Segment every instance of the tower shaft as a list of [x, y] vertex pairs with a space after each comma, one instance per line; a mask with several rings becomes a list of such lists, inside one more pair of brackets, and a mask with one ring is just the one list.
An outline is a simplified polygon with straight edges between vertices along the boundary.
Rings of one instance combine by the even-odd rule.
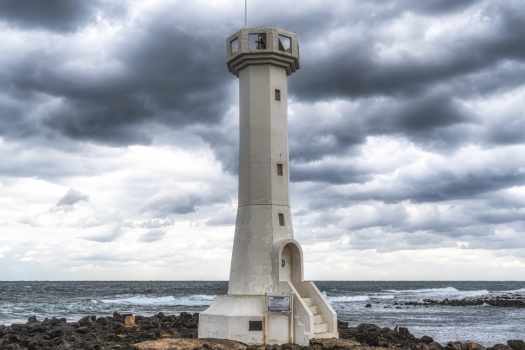
[[288, 165], [289, 159], [288, 146], [287, 93], [287, 74], [284, 68], [269, 64], [248, 66], [239, 72], [240, 109], [239, 188], [238, 210], [230, 276], [229, 294], [259, 295], [276, 291], [272, 270], [272, 253], [273, 243], [280, 240], [293, 238], [293, 231], [289, 203], [288, 185], [289, 181]]

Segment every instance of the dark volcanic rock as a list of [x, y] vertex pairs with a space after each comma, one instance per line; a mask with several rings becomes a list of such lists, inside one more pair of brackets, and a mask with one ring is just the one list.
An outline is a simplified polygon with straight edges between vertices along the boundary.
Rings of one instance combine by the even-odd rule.
[[14, 324], [8, 327], [0, 326], [0, 349], [40, 350], [83, 349], [133, 349], [132, 344], [148, 340], [153, 340], [162, 337], [197, 338], [198, 314], [183, 313], [177, 316], [168, 316], [160, 314], [149, 317], [136, 317], [134, 327], [127, 327], [124, 323], [125, 317], [117, 313], [111, 317], [105, 317], [85, 316], [77, 322], [67, 323], [65, 319], [51, 318], [40, 322], [34, 317], [29, 318], [27, 324]]
[[422, 301], [414, 302], [407, 302], [403, 304], [406, 305], [414, 306], [429, 305], [461, 306], [475, 306], [486, 305], [500, 307], [504, 307], [525, 308], [525, 296], [521, 294], [512, 294], [493, 295], [489, 295], [477, 297], [472, 297], [460, 299], [450, 299], [446, 298], [441, 300], [439, 299], [423, 299]]
[[432, 344], [430, 343], [434, 342], [433, 338], [428, 336], [424, 336], [420, 338], [421, 342], [425, 343], [426, 344]]
[[[129, 317], [116, 313], [110, 317], [87, 316], [76, 322], [67, 323], [65, 319], [52, 318], [39, 321], [31, 316], [26, 324], [14, 324], [10, 326], [0, 326], [0, 350], [111, 350], [115, 349], [125, 350], [136, 349], [135, 344], [161, 344], [163, 339], [171, 339], [173, 344], [195, 344], [194, 349], [228, 349], [229, 343], [222, 341], [215, 341], [208, 343], [188, 340], [197, 338], [198, 314], [181, 313], [180, 315], [166, 315], [162, 313], [149, 317], [139, 316], [134, 317], [134, 322], [125, 322]], [[411, 334], [407, 328], [399, 327], [392, 329], [379, 327], [373, 324], [361, 324], [356, 327], [349, 327], [348, 322], [338, 321], [340, 339], [313, 339], [309, 347], [301, 347], [293, 344], [260, 346], [248, 346], [245, 350], [370, 350], [374, 347], [402, 350], [485, 350], [481, 345], [471, 342], [450, 342], [445, 348], [428, 336], [418, 338]], [[525, 350], [523, 340], [510, 340], [507, 345], [499, 344], [486, 350]]]
[[339, 334], [341, 338], [354, 340], [360, 343], [371, 346], [390, 347], [398, 347], [411, 348], [415, 349], [418, 344], [426, 344], [423, 340], [418, 339], [410, 333], [408, 329], [404, 327], [396, 327], [395, 329], [383, 328], [373, 324], [361, 324], [356, 327], [348, 327], [348, 324], [340, 322], [338, 325]]
[[509, 346], [504, 344], [497, 344], [492, 347], [488, 348], [488, 350], [511, 350], [513, 349]]
[[509, 347], [510, 347], [514, 350], [525, 350], [525, 342], [522, 340], [509, 340], [507, 343]]

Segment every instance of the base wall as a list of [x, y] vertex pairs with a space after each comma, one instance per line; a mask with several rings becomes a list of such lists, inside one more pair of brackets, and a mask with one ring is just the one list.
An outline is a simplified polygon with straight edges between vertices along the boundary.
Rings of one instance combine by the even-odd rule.
[[226, 339], [238, 341], [248, 344], [263, 344], [265, 341], [263, 331], [249, 331], [249, 321], [264, 321], [265, 300], [264, 296], [218, 296], [216, 300], [206, 311], [199, 314], [199, 338], [209, 338]]
[[[228, 295], [218, 297], [214, 303], [205, 311], [199, 314], [199, 338], [212, 338], [233, 340], [252, 345], [267, 344], [282, 344], [294, 342], [300, 345], [308, 345], [309, 339], [306, 337], [298, 335], [292, 339], [293, 332], [290, 329], [290, 324], [288, 315], [284, 314], [265, 314], [266, 304], [265, 296], [249, 296]], [[262, 321], [262, 331], [249, 331], [249, 321]]]

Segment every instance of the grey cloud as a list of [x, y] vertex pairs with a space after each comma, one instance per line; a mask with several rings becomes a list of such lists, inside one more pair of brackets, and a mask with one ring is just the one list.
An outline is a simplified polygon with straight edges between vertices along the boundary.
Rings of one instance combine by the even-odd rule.
[[326, 182], [334, 184], [355, 183], [363, 183], [367, 181], [371, 178], [370, 170], [365, 169], [361, 169], [352, 165], [342, 164], [338, 162], [334, 164], [326, 164], [323, 162], [314, 162], [312, 163], [292, 163], [291, 181], [298, 182], [311, 181], [322, 182]]
[[11, 0], [3, 0], [0, 4], [0, 19], [5, 21], [15, 26], [23, 28], [47, 29], [55, 31], [73, 31], [84, 25], [95, 18], [98, 6], [101, 6], [102, 1], [95, 0], [75, 2], [68, 0], [48, 0], [44, 1], [36, 0], [27, 0], [23, 1]]
[[143, 208], [143, 212], [151, 214], [160, 217], [166, 217], [172, 215], [182, 215], [195, 212], [198, 205], [202, 203], [202, 199], [195, 195], [165, 195], [153, 199]]
[[141, 235], [139, 239], [140, 242], [144, 242], [149, 243], [159, 241], [163, 239], [166, 235], [166, 232], [165, 232], [161, 230], [151, 230]]
[[[213, 37], [197, 34], [189, 35], [188, 30], [175, 26], [167, 19], [152, 18], [143, 27], [132, 29], [110, 48], [113, 61], [97, 66], [88, 77], [85, 72], [63, 68], [70, 60], [83, 60], [72, 52], [56, 52], [51, 55], [35, 49], [25, 59], [12, 63], [8, 72], [0, 75], [0, 84], [9, 86], [10, 93], [21, 99], [24, 93], [39, 96], [50, 96], [61, 101], [37, 120], [29, 120], [31, 108], [42, 103], [36, 99], [33, 103], [3, 105], [0, 100], [0, 114], [5, 115], [16, 113], [22, 116], [19, 122], [32, 132], [54, 132], [78, 140], [90, 140], [111, 144], [126, 144], [149, 143], [153, 136], [148, 124], [162, 124], [178, 129], [198, 123], [215, 124], [220, 121], [226, 107], [226, 91], [224, 87], [228, 75], [224, 67], [223, 35], [216, 33]], [[14, 135], [14, 125], [0, 123], [0, 132], [7, 136]], [[118, 72], [111, 69], [116, 62], [123, 68]]]
[[72, 206], [77, 203], [83, 201], [89, 201], [89, 196], [78, 191], [74, 189], [69, 189], [67, 193], [57, 202], [56, 207], [65, 207]]
[[408, 0], [403, 0], [395, 2], [399, 9], [406, 9], [411, 10], [417, 12], [426, 13], [431, 15], [436, 14], [441, 14], [453, 11], [457, 11], [481, 2], [480, 0], [430, 0], [426, 1]]
[[524, 60], [525, 50], [521, 42], [525, 29], [525, 15], [523, 7], [518, 0], [494, 5], [481, 5], [484, 20], [491, 24], [492, 34], [484, 36], [462, 37], [461, 33], [445, 42], [436, 42], [433, 50], [423, 57], [407, 54], [402, 61], [388, 62], [378, 56], [379, 46], [374, 44], [392, 44], [390, 43], [381, 43], [375, 34], [373, 27], [367, 28], [367, 32], [358, 39], [353, 36], [351, 40], [333, 46], [330, 55], [302, 54], [310, 74], [299, 74], [292, 82], [292, 91], [302, 97], [309, 99], [368, 96], [373, 95], [386, 95], [419, 94], [435, 84], [485, 69], [501, 61], [512, 60]]
[[206, 224], [210, 226], [231, 226], [235, 224], [235, 213], [233, 209], [230, 213], [224, 213], [220, 215], [215, 216], [210, 219], [206, 221]]
[[[409, 198], [415, 201], [438, 201], [472, 197], [482, 193], [489, 192], [516, 185], [521, 185], [525, 184], [525, 171], [513, 168], [508, 169], [485, 169], [472, 172], [466, 172], [460, 175], [449, 172], [440, 172], [424, 179], [406, 178], [406, 184], [411, 184], [412, 190], [410, 189], [402, 197]], [[395, 200], [396, 194], [393, 193], [392, 199]], [[389, 198], [387, 193], [386, 198]]]
[[82, 237], [82, 239], [89, 241], [101, 243], [109, 243], [114, 241], [121, 237], [124, 233], [124, 232], [120, 226], [118, 226], [111, 229], [105, 228], [98, 229], [103, 232], [92, 234], [90, 234]]
[[[421, 247], [452, 246], [459, 237], [473, 243], [477, 237], [481, 246], [503, 249], [494, 232], [503, 226], [522, 231], [523, 211], [519, 198], [496, 194], [525, 183], [521, 160], [508, 163], [506, 154], [476, 170], [457, 161], [418, 175], [402, 173], [395, 181], [386, 181], [376, 188], [366, 186], [379, 175], [389, 175], [352, 163], [359, 157], [358, 148], [372, 136], [387, 136], [411, 141], [428, 152], [451, 156], [462, 145], [474, 143], [486, 148], [525, 142], [520, 106], [493, 117], [466, 107], [472, 99], [495, 98], [525, 84], [524, 60], [525, 8], [520, 0], [504, 1], [400, 0], [396, 1], [340, 1], [336, 6], [297, 4], [303, 10], [278, 13], [265, 3], [259, 2], [260, 20], [297, 31], [301, 39], [302, 69], [289, 80], [294, 103], [307, 106], [290, 123], [291, 175], [296, 184], [311, 190], [301, 203], [317, 231], [309, 237], [339, 237], [346, 232], [352, 233], [354, 247], [390, 249]], [[185, 18], [178, 7], [167, 4], [163, 11], [146, 13], [132, 26], [123, 28], [120, 34], [106, 49], [107, 60], [95, 64], [80, 51], [59, 45], [51, 52], [32, 42], [32, 48], [19, 57], [7, 53], [5, 68], [0, 73], [0, 136], [18, 147], [3, 150], [2, 155], [16, 154], [0, 164], [0, 174], [13, 177], [34, 176], [51, 180], [66, 176], [93, 174], [92, 167], [66, 157], [53, 157], [48, 147], [69, 148], [69, 154], [90, 154], [86, 149], [71, 144], [100, 143], [121, 146], [155, 142], [160, 128], [195, 135], [208, 142], [226, 171], [236, 173], [238, 131], [229, 109], [233, 103], [231, 81], [224, 64], [224, 38], [234, 30], [238, 20], [231, 15], [216, 21], [199, 13]], [[73, 9], [59, 8], [67, 2], [52, 1], [40, 13], [36, 11], [44, 2], [26, 2], [18, 5], [5, 0], [0, 20], [17, 29], [42, 29], [62, 32], [62, 38], [71, 38], [73, 32], [89, 23], [97, 11], [110, 18], [111, 5], [84, 1]], [[404, 14], [411, 12], [426, 19], [437, 16], [446, 24], [448, 15], [474, 7], [481, 16], [472, 18], [473, 24], [483, 21], [486, 32], [457, 32], [428, 43], [425, 50], [415, 51], [401, 34], [383, 38], [379, 28], [394, 21], [402, 23]], [[170, 216], [194, 213], [199, 207], [225, 198], [185, 193], [145, 198], [141, 214], [152, 218], [143, 222], [141, 227], [159, 231], [173, 222]], [[457, 206], [458, 216], [447, 217], [426, 213], [421, 221], [409, 223], [407, 213], [400, 209], [380, 207], [385, 204], [405, 202], [417, 205], [428, 203], [449, 203]], [[316, 217], [315, 213], [348, 207], [372, 200], [378, 201], [376, 214], [361, 218], [346, 218], [330, 213]], [[97, 242], [111, 242], [122, 236], [122, 229], [105, 229], [83, 238]], [[385, 59], [378, 50], [408, 43], [403, 59]], [[206, 222], [210, 225], [232, 224], [233, 216], [217, 215]], [[485, 199], [502, 207], [474, 207], [467, 201]], [[194, 142], [175, 137], [164, 141], [192, 149]], [[333, 107], [330, 112], [315, 109], [317, 103], [326, 103]], [[346, 162], [329, 162], [343, 157]], [[420, 23], [412, 31], [424, 29]]]
[[[313, 176], [318, 163], [312, 161], [322, 160], [325, 156], [344, 155], [348, 156], [354, 154], [356, 148], [366, 141], [367, 136], [377, 136], [388, 135], [398, 137], [405, 137], [425, 147], [439, 151], [453, 149], [471, 138], [471, 129], [479, 125], [474, 116], [457, 102], [440, 92], [434, 92], [427, 95], [421, 95], [413, 97], [383, 98], [379, 99], [371, 98], [356, 99], [352, 106], [341, 106], [334, 114], [342, 116], [336, 122], [315, 127], [310, 124], [311, 120], [334, 117], [319, 115], [318, 111], [306, 112], [317, 115], [307, 117], [307, 122], [302, 122], [301, 118], [297, 119], [291, 126], [290, 154], [294, 162], [291, 174], [298, 180], [302, 178], [304, 173], [308, 172]], [[336, 167], [326, 167], [324, 172], [318, 174], [327, 175], [322, 181], [344, 183], [345, 174], [355, 174], [356, 170], [348, 166], [346, 170], [342, 164]], [[352, 176], [348, 176], [348, 182], [361, 182], [368, 177], [363, 168], [358, 175], [357, 179]], [[310, 166], [306, 164], [297, 165], [309, 160]], [[294, 174], [295, 170], [299, 173], [298, 178]]]

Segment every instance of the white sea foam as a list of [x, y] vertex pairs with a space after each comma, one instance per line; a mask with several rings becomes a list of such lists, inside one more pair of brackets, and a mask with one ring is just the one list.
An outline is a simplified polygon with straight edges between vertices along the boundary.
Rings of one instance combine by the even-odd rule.
[[395, 295], [388, 294], [386, 295], [371, 295], [370, 297], [373, 299], [379, 299], [386, 300], [390, 300], [395, 298]]
[[397, 290], [393, 289], [384, 291], [397, 294], [402, 294], [406, 295], [413, 294], [426, 297], [458, 298], [477, 297], [487, 295], [490, 293], [488, 290], [459, 290], [453, 287], [446, 287], [442, 288], [429, 288], [417, 289]]
[[450, 293], [459, 292], [459, 290], [453, 287], [446, 287], [442, 288], [433, 288], [415, 289], [411, 289], [399, 290], [393, 289], [385, 290], [385, 292], [396, 293], [446, 293]]
[[353, 302], [366, 301], [370, 300], [370, 297], [366, 295], [358, 295], [356, 296], [334, 296], [328, 297], [329, 301], [332, 302], [336, 303]]
[[522, 289], [510, 290], [502, 291], [499, 293], [506, 293], [521, 294], [525, 294], [525, 288], [520, 288]]
[[210, 305], [215, 298], [215, 296], [209, 295], [195, 295], [175, 297], [173, 296], [167, 296], [153, 297], [141, 295], [127, 297], [111, 299], [105, 299], [101, 300], [102, 303], [107, 304], [137, 305], [152, 305], [173, 306], [182, 305], [187, 306], [191, 306]]

